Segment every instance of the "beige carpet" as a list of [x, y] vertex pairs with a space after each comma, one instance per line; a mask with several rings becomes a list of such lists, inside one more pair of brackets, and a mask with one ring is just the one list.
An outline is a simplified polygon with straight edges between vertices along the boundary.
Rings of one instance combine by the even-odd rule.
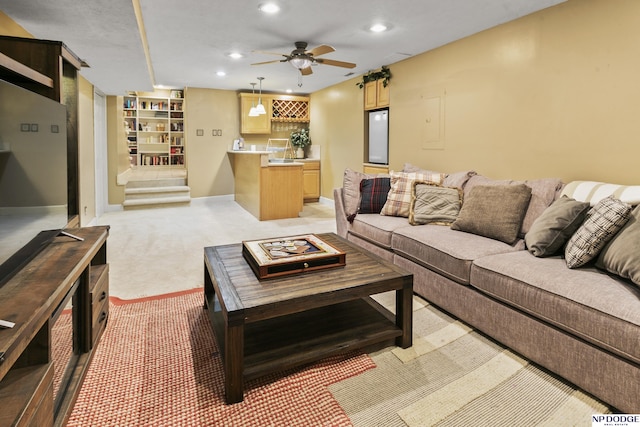
[[111, 226], [107, 247], [110, 267], [110, 295], [124, 299], [132, 299], [203, 287], [203, 247], [234, 243], [244, 240], [258, 239], [308, 233], [336, 232], [334, 206], [320, 203], [306, 203], [299, 218], [265, 221], [259, 221], [228, 197], [213, 198], [193, 199], [190, 206], [184, 206], [109, 212], [99, 218], [98, 224]]
[[[553, 376], [444, 313], [421, 298], [414, 296], [414, 344], [410, 349], [390, 348], [370, 354], [377, 367], [360, 375], [335, 384], [329, 388], [355, 426], [369, 427], [418, 426], [500, 426], [509, 427], [546, 426], [550, 427], [571, 426], [591, 426], [591, 415], [611, 412], [607, 406]], [[384, 294], [377, 299], [391, 310], [394, 306], [394, 294]]]

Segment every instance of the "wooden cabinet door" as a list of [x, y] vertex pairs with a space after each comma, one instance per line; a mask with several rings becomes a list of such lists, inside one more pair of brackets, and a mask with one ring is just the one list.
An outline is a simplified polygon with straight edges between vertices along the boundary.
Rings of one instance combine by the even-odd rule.
[[389, 86], [385, 87], [382, 78], [378, 80], [366, 83], [364, 89], [364, 109], [368, 110], [386, 107], [389, 106]]
[[303, 179], [303, 196], [305, 201], [315, 201], [319, 200], [320, 194], [320, 162], [315, 161], [311, 162], [304, 162]]
[[258, 104], [259, 97], [250, 95], [244, 96], [246, 94], [241, 94], [241, 133], [246, 134], [271, 134], [271, 107], [270, 102], [263, 97], [262, 102], [267, 112], [266, 114], [253, 117], [249, 117], [250, 108]]
[[373, 81], [365, 84], [364, 91], [364, 109], [366, 110], [373, 109], [377, 108], [377, 81]]
[[389, 106], [389, 87], [387, 86], [385, 87], [382, 79], [376, 81], [377, 85], [376, 84], [377, 92], [376, 96], [377, 104], [377, 108]]

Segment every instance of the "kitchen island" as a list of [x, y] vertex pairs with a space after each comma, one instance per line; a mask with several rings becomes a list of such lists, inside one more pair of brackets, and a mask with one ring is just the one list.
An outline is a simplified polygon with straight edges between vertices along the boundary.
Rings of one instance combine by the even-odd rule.
[[269, 151], [230, 150], [228, 152], [234, 176], [235, 196], [235, 201], [259, 220], [268, 220], [298, 217], [303, 207], [303, 163], [293, 161], [289, 162], [269, 162]]

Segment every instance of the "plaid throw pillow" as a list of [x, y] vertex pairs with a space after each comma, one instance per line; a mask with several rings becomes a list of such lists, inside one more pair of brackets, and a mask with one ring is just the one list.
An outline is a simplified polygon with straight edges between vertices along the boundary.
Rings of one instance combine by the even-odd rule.
[[424, 173], [417, 172], [407, 173], [390, 171], [390, 183], [391, 187], [385, 204], [380, 213], [381, 215], [392, 216], [408, 217], [410, 212], [412, 189], [414, 181], [420, 181], [440, 185], [446, 176], [442, 173], [425, 171]]
[[569, 241], [565, 249], [565, 257], [568, 268], [576, 268], [584, 265], [597, 256], [600, 251], [626, 223], [630, 219], [631, 206], [611, 196], [603, 199], [594, 206], [587, 214], [587, 218], [577, 231], [573, 235]]
[[380, 177], [382, 178], [363, 179], [360, 183], [361, 201], [358, 213], [364, 214], [367, 213], [379, 213], [386, 202], [388, 193], [390, 189], [390, 178]]

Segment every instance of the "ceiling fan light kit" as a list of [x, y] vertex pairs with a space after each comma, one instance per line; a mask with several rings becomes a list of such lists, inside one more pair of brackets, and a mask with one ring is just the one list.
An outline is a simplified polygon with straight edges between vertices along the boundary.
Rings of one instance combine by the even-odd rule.
[[313, 73], [311, 65], [315, 63], [346, 68], [355, 68], [357, 64], [329, 59], [322, 59], [316, 57], [335, 51], [333, 47], [326, 45], [321, 45], [307, 51], [307, 42], [299, 41], [295, 43], [296, 48], [289, 55], [270, 52], [256, 52], [265, 54], [283, 56], [285, 59], [255, 63], [250, 65], [260, 65], [281, 62], [289, 62], [295, 68], [299, 70], [301, 75], [309, 75]]
[[307, 57], [293, 57], [289, 62], [293, 67], [299, 70], [301, 70], [310, 67], [312, 63], [312, 60]]

